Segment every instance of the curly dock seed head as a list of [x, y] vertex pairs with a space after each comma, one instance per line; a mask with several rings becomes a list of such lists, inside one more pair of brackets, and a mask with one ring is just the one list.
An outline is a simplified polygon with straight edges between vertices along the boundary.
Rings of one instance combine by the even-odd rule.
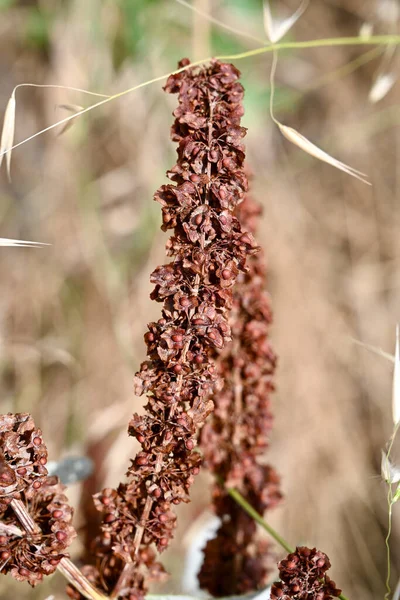
[[[247, 190], [247, 179], [243, 169], [245, 129], [241, 127], [243, 88], [238, 82], [239, 72], [231, 65], [213, 61], [208, 67], [190, 69], [170, 77], [164, 89], [169, 93], [177, 93], [179, 101], [172, 130], [172, 139], [178, 143], [178, 161], [168, 173], [171, 184], [161, 186], [154, 197], [162, 206], [163, 230], [174, 230], [167, 244], [167, 253], [174, 261], [155, 269], [151, 277], [154, 288], [150, 298], [163, 304], [161, 319], [149, 324], [145, 338], [148, 360], [142, 364], [136, 378], [136, 393], [148, 395], [145, 416], [133, 415], [128, 432], [140, 442], [141, 449], [128, 470], [128, 483], [120, 485], [117, 490], [105, 490], [96, 497], [96, 505], [103, 516], [102, 534], [97, 541], [96, 554], [100, 572], [107, 563], [108, 575], [102, 578], [106, 588], [112, 587], [122, 563], [131, 563], [133, 568], [121, 576], [117, 585], [120, 598], [143, 597], [146, 587], [142, 567], [148, 563], [151, 572], [161, 572], [148, 548], [153, 543], [160, 552], [168, 546], [175, 527], [173, 505], [189, 501], [189, 489], [202, 461], [195, 449], [197, 432], [214, 406], [207, 398], [222, 383], [213, 360], [214, 351], [222, 348], [231, 338], [228, 313], [232, 305], [232, 288], [239, 272], [245, 270], [246, 258], [257, 250], [251, 234], [243, 232], [234, 212]], [[114, 566], [109, 562], [110, 548], [114, 549]], [[179, 66], [189, 65], [186, 58]]]
[[43, 442], [41, 430], [35, 427], [32, 417], [28, 414], [22, 413], [18, 414], [8, 414], [0, 416], [0, 514], [6, 510], [12, 499], [20, 499], [23, 492], [33, 489], [39, 489], [43, 480], [48, 473], [46, 468], [47, 460], [47, 449]]
[[[239, 274], [233, 297], [233, 307], [230, 319], [233, 343], [219, 352], [218, 371], [224, 382], [223, 387], [212, 398], [215, 404], [215, 411], [202, 430], [201, 443], [206, 465], [219, 481], [238, 490], [251, 505], [261, 514], [278, 504], [281, 499], [279, 476], [271, 466], [262, 464], [262, 458], [269, 443], [269, 436], [272, 425], [270, 402], [276, 358], [269, 342], [269, 329], [272, 318], [269, 297], [264, 289], [266, 272], [262, 251], [250, 258], [248, 272]], [[205, 558], [199, 576], [200, 585], [214, 596], [226, 596], [245, 593], [264, 586], [269, 572], [270, 554], [267, 543], [257, 538], [256, 524], [228, 494], [224, 486], [219, 483], [214, 485], [213, 498], [215, 510], [221, 521], [221, 525], [215, 537], [208, 542], [204, 550]], [[261, 212], [260, 206], [247, 195], [238, 208], [237, 215], [243, 226], [254, 232]]]
[[[47, 450], [40, 430], [36, 428], [32, 418], [29, 414], [0, 415], [0, 513], [3, 530], [0, 534], [0, 562], [2, 575], [10, 572], [17, 581], [27, 581], [33, 586], [40, 582], [44, 576], [53, 573], [62, 558], [67, 555], [66, 550], [76, 535], [71, 523], [73, 512], [63, 492], [65, 488], [56, 477], [48, 477], [45, 465], [47, 461]], [[25, 530], [21, 525], [13, 509], [13, 502], [23, 502], [35, 526], [34, 530]]]
[[271, 591], [271, 600], [301, 600], [307, 598], [307, 600], [331, 600], [341, 594], [341, 590], [336, 587], [335, 582], [330, 579], [326, 574], [331, 565], [329, 559], [325, 553], [305, 547], [297, 547], [295, 552], [290, 554], [278, 564], [279, 573], [281, 581], [273, 584]]
[[240, 224], [233, 212], [247, 190], [247, 181], [243, 168], [244, 152], [242, 141], [245, 131], [241, 126], [243, 88], [237, 81], [239, 72], [232, 66], [215, 61], [207, 69], [194, 69], [169, 77], [165, 91], [179, 94], [179, 106], [174, 112], [175, 119], [171, 138], [179, 143], [177, 165], [167, 174], [174, 183], [161, 187], [154, 197], [162, 205], [163, 229], [173, 229], [174, 233], [167, 245], [167, 252], [175, 261], [156, 269], [151, 278], [155, 286], [152, 298], [163, 303], [162, 318], [156, 323], [151, 323], [145, 338], [150, 360], [142, 365], [137, 377], [137, 392], [150, 394], [146, 417], [134, 416], [130, 430], [140, 442], [143, 450], [136, 458], [130, 470], [133, 485], [147, 488], [144, 498], [151, 494], [154, 501], [150, 521], [162, 504], [166, 527], [150, 527], [145, 530], [161, 551], [168, 544], [175, 523], [170, 513], [170, 505], [189, 500], [188, 491], [200, 464], [199, 454], [194, 450], [198, 428], [203, 424], [214, 405], [206, 399], [221, 382], [212, 357], [216, 349], [221, 349], [231, 339], [228, 312], [232, 305], [232, 287], [240, 270], [244, 270], [246, 257], [256, 249], [251, 235], [242, 232]]

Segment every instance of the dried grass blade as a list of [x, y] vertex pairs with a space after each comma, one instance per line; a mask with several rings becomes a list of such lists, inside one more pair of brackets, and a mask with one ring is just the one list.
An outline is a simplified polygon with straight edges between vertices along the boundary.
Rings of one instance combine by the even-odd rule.
[[360, 180], [368, 185], [372, 184], [366, 179], [367, 175], [355, 169], [336, 159], [311, 142], [304, 136], [292, 128], [279, 123], [277, 123], [283, 135], [291, 142], [312, 156], [335, 167]]
[[376, 103], [383, 99], [391, 90], [396, 82], [397, 78], [395, 64], [394, 64], [396, 52], [396, 46], [390, 43], [385, 49], [380, 65], [375, 74], [368, 98], [371, 103]]
[[381, 467], [381, 475], [384, 480], [389, 484], [396, 483], [400, 481], [400, 469], [397, 467], [390, 461], [388, 456], [385, 451], [382, 450]]
[[397, 325], [396, 330], [396, 342], [395, 357], [394, 366], [393, 383], [392, 404], [393, 422], [396, 427], [400, 420], [400, 359], [399, 336], [399, 325]]
[[4, 153], [8, 151], [6, 158], [7, 172], [9, 181], [11, 181], [10, 169], [11, 165], [11, 150], [14, 142], [15, 122], [16, 103], [14, 90], [6, 107], [0, 145], [0, 168], [3, 160]]
[[9, 247], [38, 247], [49, 246], [50, 244], [32, 241], [19, 240], [6, 238], [0, 238], [0, 246]]
[[359, 32], [359, 37], [367, 39], [373, 35], [373, 24], [369, 22], [364, 22], [361, 26]]
[[263, 6], [264, 12], [264, 27], [268, 38], [271, 43], [276, 43], [288, 32], [303, 14], [308, 6], [310, 0], [302, 0], [302, 1], [298, 9], [289, 17], [279, 22], [274, 22], [274, 21], [269, 0], [264, 0]]
[[376, 103], [383, 99], [390, 91], [393, 87], [396, 82], [397, 78], [393, 73], [380, 73], [376, 78], [371, 88], [369, 93], [368, 98], [371, 103]]
[[391, 362], [394, 363], [395, 359], [394, 355], [391, 354], [386, 352], [380, 348], [374, 346], [366, 343], [364, 343], [354, 338], [351, 338], [353, 342], [374, 353], [384, 358], [385, 358]]

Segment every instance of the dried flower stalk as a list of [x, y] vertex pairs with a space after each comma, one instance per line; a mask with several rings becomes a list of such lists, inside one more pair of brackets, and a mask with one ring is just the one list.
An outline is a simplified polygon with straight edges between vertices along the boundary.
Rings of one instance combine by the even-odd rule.
[[42, 580], [44, 575], [48, 575], [54, 572], [64, 557], [68, 556], [66, 550], [76, 534], [71, 524], [72, 510], [64, 493], [64, 487], [57, 478], [47, 476], [47, 450], [40, 430], [36, 428], [30, 414], [0, 415], [0, 519], [1, 523], [0, 540], [0, 570], [2, 574], [10, 573], [17, 581], [28, 581], [33, 587]]
[[[256, 539], [256, 523], [228, 494], [224, 486], [235, 488], [256, 511], [262, 514], [280, 502], [279, 477], [273, 468], [260, 462], [268, 444], [268, 438], [272, 424], [272, 416], [270, 410], [270, 393], [274, 390], [273, 380], [276, 358], [268, 339], [271, 320], [270, 299], [264, 288], [266, 271], [261, 251], [249, 259], [249, 271], [239, 274], [234, 293], [234, 301], [230, 321], [233, 343], [221, 352], [218, 363], [218, 371], [224, 382], [223, 388], [214, 395], [215, 410], [211, 419], [205, 425], [201, 434], [201, 445], [207, 466], [217, 479], [213, 493], [216, 514], [221, 518], [221, 525], [215, 537], [208, 542], [205, 549], [205, 560], [199, 575], [200, 585], [214, 596], [226, 596], [248, 592], [265, 585], [268, 572], [268, 544]], [[243, 226], [254, 233], [262, 209], [247, 195], [238, 209], [238, 217]]]
[[[95, 542], [96, 565], [84, 568], [86, 575], [114, 598], [139, 599], [145, 595], [147, 578], [161, 575], [162, 567], [156, 562], [152, 546], [163, 552], [172, 537], [176, 519], [172, 506], [189, 501], [189, 489], [200, 467], [201, 457], [195, 448], [198, 430], [214, 407], [208, 397], [223, 383], [214, 363], [215, 349], [221, 350], [231, 338], [228, 315], [232, 305], [232, 287], [240, 271], [244, 271], [246, 258], [257, 250], [252, 235], [243, 232], [234, 212], [247, 190], [247, 179], [243, 168], [244, 148], [241, 142], [246, 130], [241, 127], [243, 88], [238, 82], [239, 72], [231, 65], [213, 61], [207, 68], [195, 68], [170, 76], [165, 87], [168, 93], [178, 93], [179, 103], [172, 128], [172, 139], [179, 143], [177, 164], [167, 174], [173, 183], [161, 187], [154, 196], [162, 206], [163, 230], [173, 229], [174, 233], [167, 244], [167, 253], [173, 261], [156, 269], [150, 278], [155, 287], [150, 298], [163, 304], [162, 316], [157, 322], [149, 324], [145, 338], [148, 360], [142, 364], [136, 378], [136, 393], [148, 395], [145, 416], [133, 415], [128, 432], [140, 442], [141, 448], [128, 471], [128, 481], [115, 489], [106, 489], [95, 497], [96, 506], [102, 514], [101, 534]], [[185, 58], [179, 66], [190, 64]]]
[[328, 556], [323, 552], [305, 547], [297, 547], [295, 552], [291, 553], [283, 560], [278, 565], [279, 573], [281, 581], [275, 583], [272, 587], [270, 596], [271, 600], [300, 600], [304, 599], [311, 600], [330, 600], [341, 595], [341, 590], [337, 588], [335, 582], [330, 579], [326, 574], [331, 565]]

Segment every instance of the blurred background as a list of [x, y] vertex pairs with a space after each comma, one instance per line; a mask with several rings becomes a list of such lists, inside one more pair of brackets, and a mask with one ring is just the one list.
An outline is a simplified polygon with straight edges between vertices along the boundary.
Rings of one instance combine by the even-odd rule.
[[[383, 48], [360, 46], [281, 51], [277, 74], [276, 116], [336, 157], [371, 176], [372, 188], [306, 155], [282, 138], [268, 113], [270, 54], [237, 61], [245, 88], [248, 163], [253, 172], [253, 194], [265, 208], [258, 236], [268, 256], [270, 290], [275, 317], [271, 335], [279, 360], [274, 401], [275, 423], [268, 459], [280, 472], [286, 501], [267, 518], [291, 544], [316, 545], [330, 556], [332, 577], [351, 600], [383, 598], [386, 569], [385, 537], [387, 528], [386, 489], [379, 476], [381, 451], [391, 434], [391, 362], [355, 344], [353, 338], [393, 353], [396, 323], [400, 320], [400, 167], [400, 89], [397, 84], [379, 103], [367, 100], [378, 71], [395, 77], [398, 64], [396, 54], [389, 60]], [[60, 135], [62, 127], [36, 138], [13, 152], [11, 184], [3, 169], [0, 175], [0, 236], [45, 242], [52, 245], [41, 249], [0, 248], [0, 384], [1, 412], [30, 411], [42, 429], [52, 460], [78, 454], [90, 456], [96, 463], [95, 474], [83, 485], [71, 486], [69, 496], [76, 509], [76, 526], [80, 529], [91, 516], [89, 496], [106, 485], [118, 484], [137, 448], [125, 431], [132, 412], [141, 410], [143, 399], [133, 397], [133, 375], [146, 354], [142, 336], [147, 322], [157, 318], [160, 308], [149, 301], [149, 273], [164, 260], [165, 234], [160, 231], [160, 208], [151, 198], [175, 160], [175, 149], [168, 137], [176, 98], [165, 95], [159, 82], [114, 101], [75, 120], [69, 130]], [[111, 95], [174, 69], [182, 55], [192, 59], [244, 51], [261, 45], [216, 26], [174, 0], [0, 0], [0, 106], [3, 111], [14, 86], [25, 82], [71, 86]], [[315, 0], [287, 38], [297, 40], [356, 35], [372, 26], [374, 33], [398, 32], [399, 3], [395, 0]], [[17, 91], [16, 142], [99, 99], [76, 92], [57, 89], [22, 88]], [[207, 475], [202, 473], [193, 489], [193, 503], [179, 508], [179, 527], [174, 545], [163, 557], [173, 575], [164, 589], [180, 592], [184, 554], [204, 522], [209, 503]], [[263, 40], [262, 0], [188, 0], [195, 8]], [[64, 599], [62, 577], [57, 574], [36, 590], [1, 577], [0, 598]], [[399, 576], [400, 510], [395, 506], [392, 545], [393, 584]], [[298, 1], [279, 1], [281, 13], [287, 15], [299, 5]], [[72, 553], [79, 556], [78, 542]]]

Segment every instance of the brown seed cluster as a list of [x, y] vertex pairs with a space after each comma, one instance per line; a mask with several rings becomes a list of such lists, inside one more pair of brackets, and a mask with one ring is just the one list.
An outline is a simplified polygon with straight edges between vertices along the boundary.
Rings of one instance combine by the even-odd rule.
[[[64, 487], [56, 477], [48, 477], [45, 465], [47, 461], [47, 450], [42, 438], [41, 431], [35, 427], [32, 417], [28, 414], [0, 415], [0, 520], [3, 527], [0, 533], [0, 554], [1, 574], [10, 573], [18, 581], [27, 581], [33, 586], [40, 582], [44, 576], [53, 573], [63, 556], [67, 556], [66, 550], [76, 534], [71, 524], [73, 512], [63, 491]], [[34, 531], [26, 530], [19, 521], [12, 507], [13, 501], [22, 501], [36, 526]]]
[[23, 493], [33, 489], [36, 490], [40, 488], [41, 484], [48, 472], [45, 466], [47, 462], [47, 449], [43, 442], [41, 430], [35, 427], [32, 417], [28, 414], [8, 414], [0, 416], [0, 516], [6, 510], [12, 499], [21, 499]]
[[331, 565], [328, 556], [322, 552], [305, 547], [297, 547], [295, 552], [290, 554], [278, 564], [279, 573], [281, 581], [273, 584], [271, 591], [271, 600], [330, 600], [341, 595], [341, 590], [336, 587], [335, 582], [330, 579], [326, 574]]
[[[178, 161], [168, 174], [172, 183], [161, 186], [154, 197], [162, 206], [163, 230], [174, 230], [167, 244], [167, 254], [173, 258], [171, 262], [155, 269], [151, 277], [154, 288], [150, 298], [163, 304], [161, 319], [149, 324], [145, 338], [148, 360], [142, 364], [136, 378], [136, 394], [147, 394], [146, 415], [133, 415], [128, 432], [140, 442], [141, 448], [128, 470], [128, 482], [119, 486], [117, 490], [106, 489], [96, 497], [96, 506], [102, 514], [102, 532], [96, 542], [97, 579], [102, 581], [105, 591], [111, 590], [122, 564], [129, 564], [117, 581], [118, 598], [143, 598], [146, 588], [146, 573], [160, 574], [161, 570], [150, 548], [153, 544], [160, 552], [168, 546], [175, 527], [174, 505], [189, 501], [189, 489], [200, 467], [201, 457], [195, 448], [198, 430], [214, 407], [208, 396], [222, 383], [213, 358], [216, 350], [221, 350], [231, 338], [228, 313], [232, 306], [232, 287], [239, 273], [245, 270], [246, 258], [257, 250], [252, 234], [243, 232], [234, 212], [247, 190], [247, 179], [243, 168], [244, 148], [241, 142], [246, 130], [241, 125], [243, 89], [238, 81], [239, 73], [232, 65], [214, 61], [206, 68], [190, 68], [169, 78], [165, 87], [167, 93], [177, 93], [179, 101], [172, 130], [172, 139], [178, 143]], [[185, 58], [179, 66], [190, 65]], [[104, 564], [108, 574], [104, 578]]]
[[[262, 252], [250, 257], [248, 272], [239, 274], [234, 293], [234, 301], [230, 321], [233, 343], [220, 353], [218, 364], [219, 375], [224, 381], [223, 388], [214, 395], [215, 410], [211, 418], [205, 425], [201, 434], [201, 444], [206, 464], [219, 482], [215, 484], [213, 497], [216, 513], [221, 518], [221, 525], [215, 537], [208, 542], [205, 549], [205, 559], [199, 575], [200, 585], [214, 596], [225, 596], [245, 593], [265, 585], [268, 572], [268, 550], [266, 543], [256, 539], [256, 524], [227, 493], [221, 482], [238, 490], [261, 515], [280, 501], [279, 477], [272, 467], [261, 462], [268, 444], [268, 438], [272, 424], [270, 405], [270, 395], [274, 388], [273, 381], [276, 358], [269, 341], [269, 328], [271, 321], [270, 297], [264, 290], [266, 272]], [[254, 232], [262, 209], [247, 195], [238, 208], [237, 216], [244, 227]]]

